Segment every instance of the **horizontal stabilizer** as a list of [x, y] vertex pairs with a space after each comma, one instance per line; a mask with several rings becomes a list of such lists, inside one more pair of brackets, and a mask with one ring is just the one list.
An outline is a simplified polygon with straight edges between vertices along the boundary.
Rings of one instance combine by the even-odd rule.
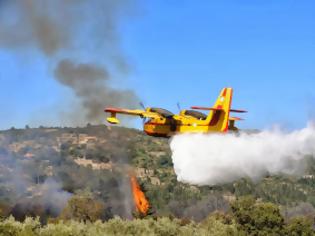
[[237, 117], [229, 117], [229, 120], [232, 121], [239, 121], [244, 120], [244, 119]]
[[[213, 111], [220, 110], [224, 110], [220, 108], [208, 107], [206, 107], [192, 106], [191, 109], [202, 110], [215, 110]], [[244, 110], [234, 109], [230, 109], [230, 112], [241, 113], [245, 113], [248, 111]]]
[[245, 113], [248, 111], [244, 110], [234, 109], [230, 109], [230, 112], [241, 113]]
[[191, 109], [202, 110], [208, 110], [221, 111], [224, 109], [221, 108], [216, 108], [210, 107], [206, 107], [192, 106]]

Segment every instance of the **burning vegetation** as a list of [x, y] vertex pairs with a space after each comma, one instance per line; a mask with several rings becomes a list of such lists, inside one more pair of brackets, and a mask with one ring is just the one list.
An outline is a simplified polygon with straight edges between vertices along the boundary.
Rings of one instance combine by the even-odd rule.
[[[168, 232], [164, 235], [184, 235], [170, 232], [171, 228], [177, 232], [188, 227], [197, 227], [190, 230], [205, 230], [199, 233], [205, 236], [212, 226], [215, 232], [220, 229], [240, 228], [247, 232], [247, 226], [237, 220], [250, 212], [253, 225], [250, 229], [259, 227], [260, 219], [269, 219], [275, 215], [277, 222], [271, 224], [284, 228], [294, 226], [284, 224], [296, 216], [306, 215], [313, 219], [315, 214], [313, 196], [315, 195], [314, 182], [315, 158], [309, 158], [309, 172], [301, 178], [290, 176], [271, 176], [255, 183], [248, 179], [243, 179], [230, 184], [211, 187], [190, 186], [177, 181], [174, 173], [167, 141], [163, 139], [153, 139], [135, 130], [115, 127], [110, 131], [104, 126], [89, 126], [82, 128], [48, 128], [0, 131], [0, 215], [4, 221], [0, 221], [0, 226], [11, 224], [15, 227], [23, 225], [7, 217], [12, 214], [17, 220], [23, 221], [27, 216], [39, 216], [40, 222], [44, 225], [50, 222], [55, 222], [64, 228], [70, 222], [97, 221], [94, 227], [99, 227], [100, 221], [108, 230], [113, 228], [118, 235], [130, 234], [130, 225], [146, 225], [144, 233], [136, 235], [155, 235], [151, 231], [160, 232], [161, 226]], [[234, 201], [250, 193], [261, 201], [247, 200], [235, 205], [232, 213], [228, 211]], [[130, 220], [134, 209], [137, 217], [144, 218], [141, 222]], [[223, 221], [218, 220], [218, 215], [211, 219], [211, 214], [218, 211], [222, 213]], [[74, 231], [79, 228], [75, 224], [71, 229], [74, 235], [82, 235], [85, 233]], [[77, 159], [89, 161], [87, 165], [77, 164]], [[106, 163], [113, 168], [93, 168]], [[306, 230], [311, 229], [308, 225], [308, 221], [303, 221]], [[131, 167], [136, 172], [131, 175], [128, 171]], [[262, 204], [267, 201], [278, 205]], [[278, 207], [282, 210], [283, 216], [279, 215]], [[161, 184], [157, 184], [152, 178], [158, 179]], [[143, 217], [151, 213], [153, 207], [152, 217]], [[159, 218], [164, 216], [175, 216], [170, 218]], [[103, 233], [113, 235], [110, 230]], [[181, 227], [189, 222], [195, 223]], [[49, 224], [47, 230], [55, 225]], [[90, 137], [86, 143], [85, 137]], [[122, 223], [117, 227], [117, 221]], [[29, 157], [28, 153], [32, 154], [32, 158]], [[26, 223], [31, 221], [28, 217]], [[219, 223], [219, 227], [213, 227]], [[158, 228], [154, 229], [155, 223]]]
[[130, 174], [130, 181], [132, 192], [134, 202], [137, 213], [139, 213], [139, 215], [143, 217], [147, 215], [150, 207], [149, 201], [148, 201], [137, 180], [135, 175], [134, 174]]

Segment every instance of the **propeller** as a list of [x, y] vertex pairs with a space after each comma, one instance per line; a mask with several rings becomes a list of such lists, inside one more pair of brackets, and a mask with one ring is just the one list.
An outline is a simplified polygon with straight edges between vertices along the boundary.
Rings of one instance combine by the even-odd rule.
[[146, 109], [143, 102], [140, 102], [139, 104], [145, 111]]
[[[142, 110], [146, 110], [146, 108], [143, 102], [140, 102], [139, 105], [144, 109]], [[143, 125], [145, 124], [147, 120], [145, 116], [143, 119], [142, 117], [142, 121]]]
[[177, 102], [177, 107], [180, 113], [181, 110], [181, 107], [179, 102]]

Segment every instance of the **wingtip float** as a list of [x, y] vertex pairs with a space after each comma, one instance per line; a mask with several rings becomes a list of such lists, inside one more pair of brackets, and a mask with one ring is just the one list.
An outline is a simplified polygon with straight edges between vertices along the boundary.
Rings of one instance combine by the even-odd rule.
[[[112, 124], [119, 124], [119, 121], [115, 115], [120, 114], [138, 116], [142, 118], [148, 118], [148, 120], [144, 122], [144, 132], [150, 136], [165, 137], [169, 137], [175, 134], [182, 133], [198, 133], [221, 132], [236, 131], [239, 129], [235, 126], [235, 122], [244, 119], [237, 117], [231, 117], [230, 112], [239, 113], [245, 113], [248, 111], [237, 109], [231, 109], [231, 106], [233, 94], [233, 88], [223, 88], [214, 105], [215, 106], [210, 107], [192, 106], [190, 110], [181, 110], [179, 114], [174, 114], [166, 109], [149, 107], [143, 110], [133, 110], [109, 107], [104, 110], [106, 113], [110, 113], [110, 117], [107, 118], [107, 121]], [[205, 114], [197, 110], [209, 111], [209, 113]]]

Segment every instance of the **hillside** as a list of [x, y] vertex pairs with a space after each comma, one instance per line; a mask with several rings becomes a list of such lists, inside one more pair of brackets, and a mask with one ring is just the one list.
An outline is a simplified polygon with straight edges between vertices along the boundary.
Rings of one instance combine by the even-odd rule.
[[41, 222], [46, 222], [48, 218], [67, 216], [65, 209], [69, 200], [76, 196], [85, 196], [102, 209], [100, 219], [106, 220], [117, 215], [123, 218], [131, 219], [134, 211], [127, 172], [132, 168], [151, 204], [150, 214], [154, 216], [172, 216], [200, 221], [206, 218], [210, 213], [215, 211], [228, 212], [231, 204], [235, 199], [242, 196], [251, 195], [260, 201], [267, 201], [279, 205], [284, 216], [288, 218], [298, 215], [315, 216], [315, 162], [313, 158], [305, 157], [308, 161], [307, 172], [304, 176], [268, 176], [259, 182], [255, 183], [248, 179], [242, 179], [233, 183], [219, 186], [192, 186], [178, 182], [172, 166], [171, 153], [167, 139], [150, 137], [137, 130], [125, 128], [88, 125], [82, 128], [40, 128], [12, 129], [0, 132], [0, 204], [2, 217], [12, 215], [18, 220], [24, 220], [25, 216], [40, 216]]

